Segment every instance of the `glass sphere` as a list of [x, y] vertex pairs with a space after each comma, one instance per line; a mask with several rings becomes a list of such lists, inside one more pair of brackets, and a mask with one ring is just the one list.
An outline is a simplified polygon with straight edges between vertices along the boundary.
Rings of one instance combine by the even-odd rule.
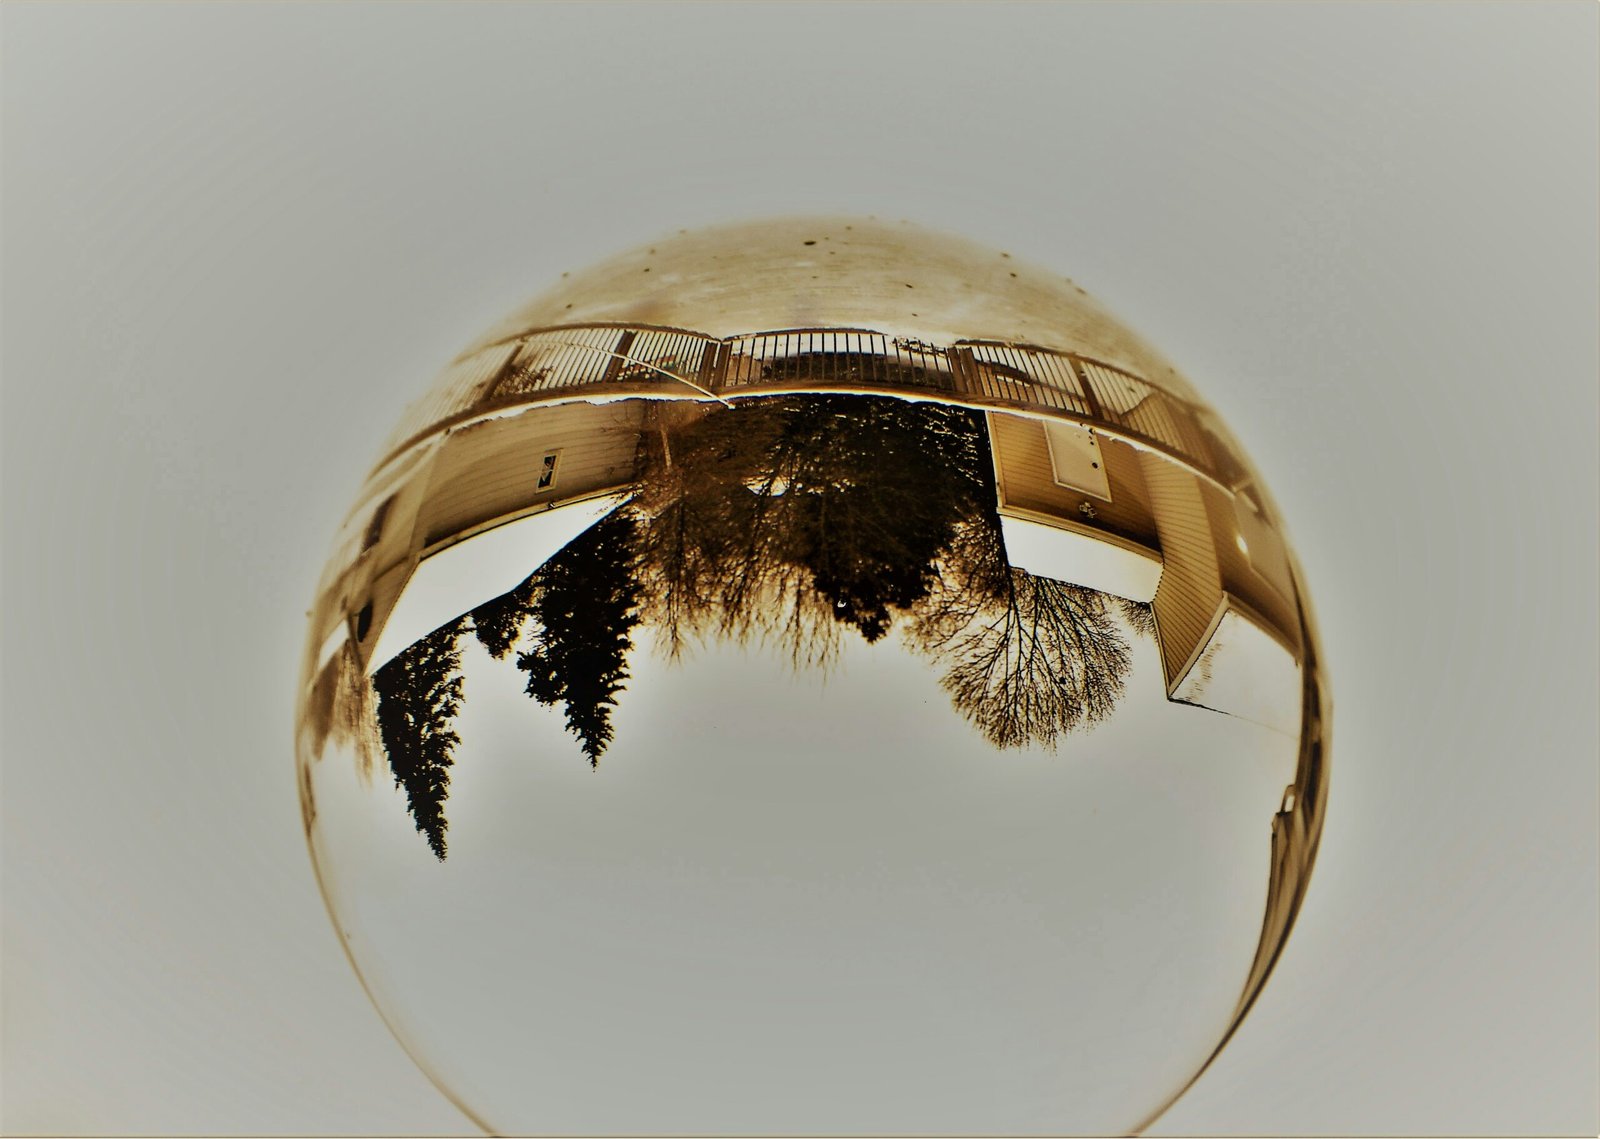
[[1198, 1076], [1251, 1006], [1300, 906], [1322, 824], [1328, 706], [1307, 599], [1275, 505], [1225, 426], [1169, 363], [1066, 279], [952, 238], [868, 220], [797, 220], [684, 233], [570, 276], [466, 350], [400, 422], [339, 533], [312, 610], [298, 714], [298, 773], [306, 832], [329, 911], [373, 1002], [421, 1068], [489, 1131], [562, 1134], [1109, 1133], [1142, 1129]]

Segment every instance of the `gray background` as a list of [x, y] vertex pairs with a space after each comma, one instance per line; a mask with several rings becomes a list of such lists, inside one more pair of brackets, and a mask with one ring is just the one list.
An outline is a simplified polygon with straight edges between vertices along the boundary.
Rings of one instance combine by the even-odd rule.
[[685, 225], [800, 211], [872, 213], [949, 229], [1069, 273], [1179, 362], [1236, 427], [1286, 511], [1318, 605], [1337, 706], [1331, 811], [1312, 893], [1279, 971], [1233, 1046], [1160, 1126], [1164, 1132], [1600, 1132], [1597, 1090], [1596, 32], [1592, 4], [1322, 6], [65, 6], [10, 3], [3, 10], [3, 681], [4, 1127], [8, 1132], [459, 1133], [466, 1124], [410, 1064], [365, 1002], [324, 915], [302, 843], [290, 755], [290, 713], [304, 609], [332, 531], [398, 410], [462, 344], [561, 271]]

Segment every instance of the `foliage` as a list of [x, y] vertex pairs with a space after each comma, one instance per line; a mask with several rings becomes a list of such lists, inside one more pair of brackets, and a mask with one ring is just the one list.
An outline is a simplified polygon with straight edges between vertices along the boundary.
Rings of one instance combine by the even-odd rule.
[[595, 766], [613, 736], [610, 713], [628, 677], [627, 659], [633, 627], [638, 623], [639, 586], [635, 573], [634, 524], [626, 514], [613, 513], [595, 524], [552, 558], [540, 571], [531, 612], [537, 625], [529, 651], [518, 655], [517, 667], [528, 673], [526, 692], [545, 706], [564, 703], [568, 729], [579, 738], [584, 753]]
[[375, 673], [372, 681], [377, 696], [376, 719], [395, 782], [407, 793], [409, 811], [416, 825], [440, 860], [447, 857], [445, 803], [448, 793], [454, 748], [461, 742], [452, 725], [464, 698], [459, 639], [465, 629], [465, 620], [457, 620], [418, 640]]

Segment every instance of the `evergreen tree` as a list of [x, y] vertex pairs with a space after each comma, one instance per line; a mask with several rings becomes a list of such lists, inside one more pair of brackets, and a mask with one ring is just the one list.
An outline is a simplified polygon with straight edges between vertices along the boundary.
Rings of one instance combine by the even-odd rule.
[[520, 637], [531, 614], [538, 586], [539, 576], [537, 571], [513, 589], [484, 603], [470, 613], [473, 630], [478, 641], [496, 660], [504, 659]]
[[529, 651], [519, 654], [517, 666], [528, 673], [526, 692], [545, 706], [564, 703], [568, 729], [580, 740], [584, 753], [595, 767], [612, 738], [611, 710], [629, 675], [626, 658], [631, 646], [631, 631], [638, 622], [641, 591], [636, 578], [635, 525], [628, 515], [619, 511], [605, 517], [564, 548], [539, 571], [539, 587], [531, 609], [538, 626]]
[[372, 680], [377, 697], [376, 717], [383, 745], [397, 786], [406, 790], [409, 811], [417, 827], [441, 862], [446, 856], [444, 803], [448, 793], [453, 753], [460, 740], [452, 725], [461, 705], [463, 685], [459, 641], [467, 622], [458, 620], [417, 641], [377, 671]]

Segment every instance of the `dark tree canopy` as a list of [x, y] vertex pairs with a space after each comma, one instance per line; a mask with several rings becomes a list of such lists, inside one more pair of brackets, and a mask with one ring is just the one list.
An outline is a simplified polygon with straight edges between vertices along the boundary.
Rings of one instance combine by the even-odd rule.
[[494, 659], [504, 659], [519, 640], [533, 609], [539, 578], [537, 571], [513, 589], [481, 605], [469, 614], [476, 639]]
[[883, 636], [892, 624], [892, 610], [906, 610], [926, 595], [937, 576], [936, 560], [952, 538], [957, 524], [977, 507], [980, 471], [971, 460], [974, 442], [981, 438], [981, 422], [971, 410], [885, 398], [827, 397], [808, 401], [790, 411], [782, 441], [795, 470], [788, 489], [796, 504], [785, 553], [810, 573], [811, 583], [841, 622], [855, 628], [870, 644]]
[[740, 625], [773, 560], [765, 541], [761, 515], [772, 490], [759, 482], [763, 461], [775, 438], [776, 421], [749, 403], [707, 413], [698, 408], [666, 403], [651, 410], [655, 426], [642, 440], [639, 475], [630, 512], [637, 521], [636, 546], [641, 572], [650, 583], [644, 599], [644, 619], [657, 629], [670, 655], [677, 656], [688, 644], [712, 629], [737, 634], [749, 631]]
[[463, 690], [459, 639], [465, 629], [465, 620], [458, 620], [418, 640], [377, 671], [372, 680], [377, 699], [376, 716], [383, 745], [397, 785], [407, 793], [409, 811], [416, 825], [440, 860], [447, 856], [445, 809], [454, 749], [461, 742], [452, 725], [461, 705]]
[[810, 395], [756, 398], [728, 408], [663, 412], [657, 442], [647, 437], [636, 504], [642, 524], [641, 564], [655, 582], [648, 616], [662, 627], [672, 651], [712, 627], [724, 634], [776, 633], [788, 640], [796, 661], [826, 658], [836, 633], [824, 624], [853, 629], [870, 642], [882, 638], [895, 618], [925, 596], [937, 576], [937, 561], [963, 517], [980, 508], [991, 483], [982, 415], [968, 409], [882, 397]]
[[545, 706], [564, 703], [568, 729], [580, 740], [584, 753], [595, 766], [612, 738], [611, 711], [628, 677], [627, 655], [631, 647], [631, 631], [637, 625], [640, 590], [635, 571], [634, 522], [624, 513], [612, 513], [567, 545], [540, 570], [532, 610], [537, 625], [529, 651], [518, 655], [517, 667], [528, 673], [526, 692]]

